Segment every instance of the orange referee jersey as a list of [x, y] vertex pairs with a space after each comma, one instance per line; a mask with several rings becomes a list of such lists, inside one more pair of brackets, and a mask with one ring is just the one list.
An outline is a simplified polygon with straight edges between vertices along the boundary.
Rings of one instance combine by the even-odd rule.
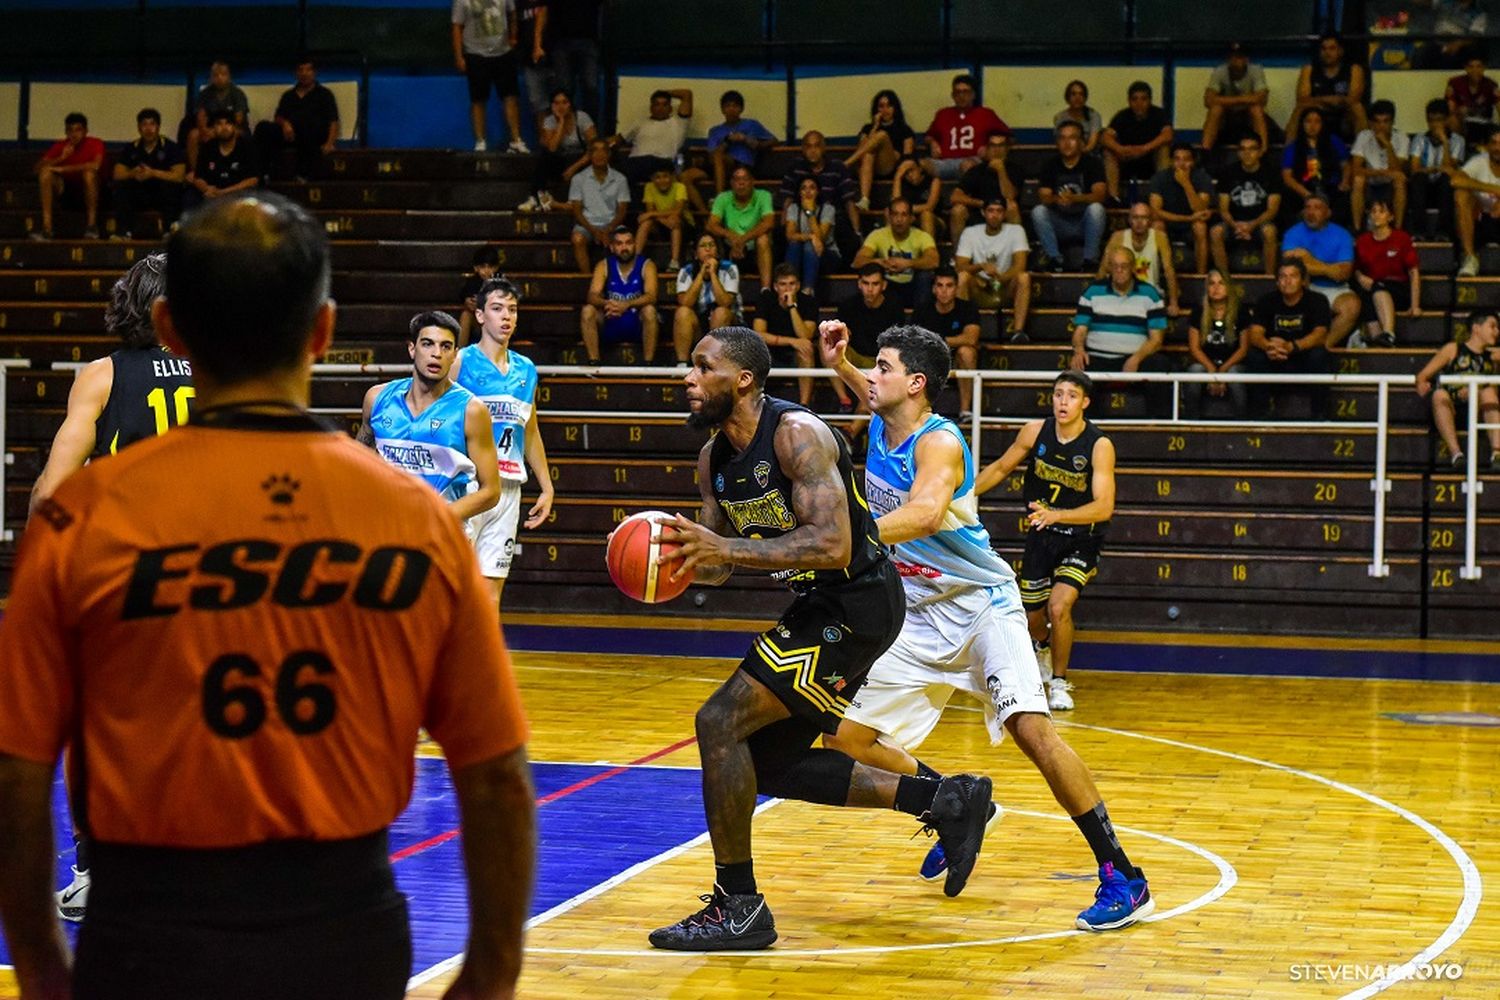
[[240, 417], [233, 426], [185, 426], [79, 471], [34, 516], [22, 541], [8, 609], [0, 626], [0, 752], [49, 763], [71, 742], [75, 805], [101, 842], [216, 849], [289, 838], [324, 840], [355, 837], [388, 826], [410, 799], [418, 726], [426, 726], [456, 769], [516, 749], [528, 732], [490, 593], [461, 528], [432, 489], [383, 463], [375, 453], [300, 416]]

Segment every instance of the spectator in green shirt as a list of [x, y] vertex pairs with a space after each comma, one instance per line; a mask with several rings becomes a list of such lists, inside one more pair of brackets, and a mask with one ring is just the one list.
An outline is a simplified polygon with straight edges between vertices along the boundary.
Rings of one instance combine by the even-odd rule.
[[775, 221], [775, 213], [769, 191], [755, 188], [753, 176], [749, 168], [742, 165], [735, 168], [731, 175], [730, 190], [721, 192], [712, 203], [706, 231], [725, 242], [730, 260], [742, 261], [750, 251], [755, 254], [758, 275], [764, 280], [770, 275], [772, 264], [771, 230]]

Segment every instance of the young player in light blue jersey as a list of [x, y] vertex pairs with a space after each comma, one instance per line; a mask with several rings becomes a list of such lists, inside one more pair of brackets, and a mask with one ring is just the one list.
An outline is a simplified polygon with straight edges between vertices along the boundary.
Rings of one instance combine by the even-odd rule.
[[417, 314], [408, 325], [408, 351], [413, 363], [413, 376], [373, 386], [366, 392], [358, 441], [372, 447], [390, 464], [424, 480], [449, 502], [453, 514], [463, 522], [496, 506], [501, 492], [488, 411], [473, 395], [453, 382], [450, 372], [456, 356], [460, 324], [448, 313], [434, 311]]
[[520, 293], [515, 284], [503, 276], [486, 280], [476, 296], [476, 317], [480, 332], [479, 340], [460, 351], [453, 367], [453, 379], [470, 392], [488, 409], [501, 483], [500, 501], [493, 509], [467, 522], [483, 573], [490, 580], [498, 611], [505, 580], [510, 570], [520, 516], [522, 486], [527, 480], [526, 465], [535, 473], [539, 496], [526, 515], [525, 528], [533, 529], [544, 523], [550, 512], [554, 495], [547, 457], [538, 425], [535, 403], [538, 380], [534, 363], [508, 348], [518, 325]]
[[[904, 580], [907, 608], [901, 635], [874, 664], [835, 734], [824, 743], [868, 765], [903, 774], [937, 775], [909, 753], [931, 733], [953, 691], [965, 691], [982, 702], [992, 743], [998, 744], [1007, 731], [1041, 772], [1059, 804], [1069, 812], [1094, 853], [1101, 882], [1093, 905], [1078, 915], [1077, 927], [1096, 932], [1131, 925], [1154, 908], [1143, 872], [1133, 866], [1120, 845], [1089, 769], [1053, 727], [1014, 572], [991, 548], [988, 534], [978, 517], [974, 460], [957, 425], [933, 413], [931, 404], [947, 380], [952, 358], [943, 337], [919, 327], [897, 326], [880, 335], [876, 362], [867, 374], [847, 360], [848, 328], [837, 320], [820, 324], [822, 359], [872, 410], [866, 471], [866, 495], [879, 532]], [[941, 879], [947, 861], [935, 846], [921, 869], [924, 879]]]

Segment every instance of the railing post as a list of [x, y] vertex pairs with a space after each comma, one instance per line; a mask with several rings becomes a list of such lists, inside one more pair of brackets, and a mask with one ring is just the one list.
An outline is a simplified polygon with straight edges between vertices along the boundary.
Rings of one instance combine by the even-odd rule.
[[972, 382], [971, 401], [971, 426], [970, 430], [971, 440], [971, 451], [976, 471], [981, 467], [982, 397], [984, 386], [984, 379], [982, 371], [976, 370], [971, 377]]
[[1367, 567], [1371, 577], [1388, 577], [1390, 572], [1389, 564], [1384, 559], [1387, 495], [1391, 488], [1391, 483], [1387, 476], [1388, 436], [1389, 382], [1382, 380], [1378, 385], [1377, 428], [1377, 446], [1374, 475], [1370, 485], [1375, 494], [1373, 538], [1373, 562]]
[[1479, 581], [1483, 569], [1477, 564], [1477, 508], [1478, 496], [1483, 488], [1477, 474], [1478, 445], [1481, 439], [1478, 427], [1480, 385], [1477, 380], [1469, 384], [1467, 413], [1468, 421], [1468, 444], [1465, 467], [1465, 479], [1462, 488], [1466, 495], [1465, 504], [1465, 561], [1459, 572], [1461, 580]]

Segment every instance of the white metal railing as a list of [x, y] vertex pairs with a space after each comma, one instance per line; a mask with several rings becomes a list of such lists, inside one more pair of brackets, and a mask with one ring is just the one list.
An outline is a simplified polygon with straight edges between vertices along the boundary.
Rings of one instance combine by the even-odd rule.
[[[9, 467], [14, 464], [14, 455], [8, 448], [6, 413], [8, 380], [5, 369], [24, 369], [32, 367], [30, 359], [16, 358], [0, 359], [0, 456], [4, 456], [0, 463], [0, 498], [5, 497], [6, 480]], [[9, 542], [13, 540], [13, 531], [5, 527], [0, 518], [0, 541]]]
[[[1385, 556], [1387, 497], [1392, 487], [1388, 472], [1389, 407], [1391, 386], [1412, 387], [1414, 375], [1330, 374], [1326, 375], [1165, 372], [1101, 372], [1093, 376], [1098, 383], [1172, 383], [1173, 391], [1172, 416], [1158, 419], [1096, 419], [1101, 426], [1154, 426], [1164, 424], [1191, 424], [1207, 428], [1244, 427], [1286, 429], [1328, 429], [1330, 421], [1190, 420], [1181, 415], [1179, 386], [1186, 383], [1230, 384], [1235, 383], [1286, 386], [1374, 386], [1377, 391], [1377, 412], [1375, 421], [1338, 421], [1334, 427], [1376, 431], [1376, 453], [1370, 488], [1374, 496], [1372, 560], [1366, 567], [1371, 576], [1388, 577], [1390, 568]], [[1459, 572], [1462, 580], [1479, 580], [1482, 572], [1477, 560], [1477, 499], [1484, 486], [1478, 477], [1477, 448], [1480, 432], [1498, 425], [1478, 423], [1478, 392], [1470, 391], [1468, 402], [1468, 445], [1462, 490], [1465, 495], [1465, 561]], [[681, 378], [686, 370], [681, 367], [539, 365], [538, 375], [610, 378]], [[1012, 371], [964, 369], [954, 371], [951, 381], [969, 379], [975, 400], [981, 399], [985, 382], [1049, 384], [1057, 378], [1058, 371]], [[409, 364], [318, 364], [313, 367], [314, 376], [404, 375], [412, 371]], [[983, 416], [976, 406], [969, 419], [970, 446], [977, 467], [982, 465], [981, 434], [983, 427], [1017, 425], [1033, 417]], [[606, 415], [618, 419], [661, 419], [665, 411], [548, 410], [549, 416], [582, 420]], [[772, 368], [774, 378], [837, 377], [830, 369]], [[1444, 386], [1495, 384], [1494, 375], [1444, 375]], [[854, 422], [865, 418], [858, 414], [830, 414], [824, 418], [834, 422]], [[346, 415], [357, 411], [351, 407], [315, 408], [314, 412]], [[78, 370], [86, 363], [60, 362], [53, 369]], [[11, 360], [2, 362], [9, 367], [25, 366], [28, 362]], [[0, 421], [0, 448], [4, 445], [3, 425]], [[0, 386], [0, 406], [5, 400]]]

